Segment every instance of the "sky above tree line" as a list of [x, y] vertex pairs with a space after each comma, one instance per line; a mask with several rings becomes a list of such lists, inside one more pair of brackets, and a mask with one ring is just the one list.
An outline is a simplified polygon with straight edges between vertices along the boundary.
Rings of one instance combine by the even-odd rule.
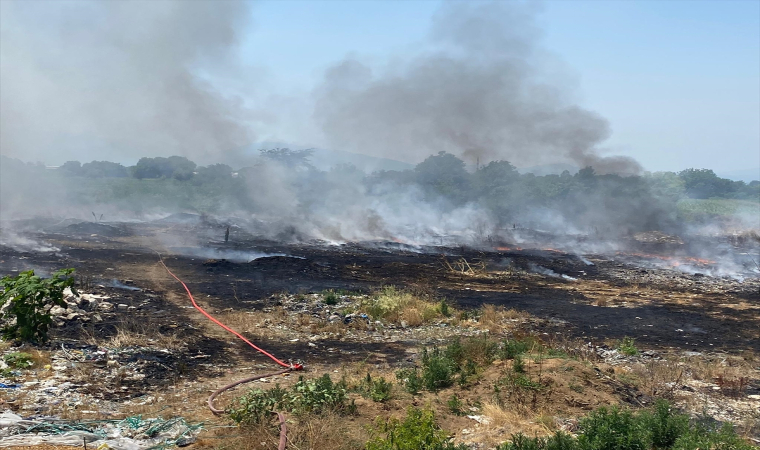
[[451, 151], [474, 165], [475, 160], [506, 159], [521, 167], [563, 159], [581, 167], [590, 164], [622, 173], [706, 167], [726, 176], [744, 173], [740, 178], [760, 178], [760, 0], [632, 1], [547, 0], [543, 1], [465, 2], [463, 9], [443, 1], [310, 1], [130, 2], [52, 1], [24, 2], [8, 0], [0, 3], [0, 151], [5, 155], [60, 164], [67, 160], [107, 159], [132, 165], [142, 156], [183, 155], [205, 162], [225, 162], [232, 153], [267, 142], [302, 148], [316, 146], [402, 160], [413, 164], [440, 150]]
[[[677, 170], [687, 167], [709, 167], [721, 172], [755, 169], [760, 173], [760, 2], [751, 0], [727, 1], [599, 1], [558, 0], [540, 2], [538, 17], [544, 47], [559, 56], [571, 78], [563, 81], [577, 86], [577, 103], [609, 119], [613, 133], [605, 144], [612, 152], [635, 157], [647, 170]], [[272, 83], [282, 90], [306, 91], [317, 82], [328, 65], [350, 53], [380, 62], [390, 55], [416, 52], [424, 45], [430, 19], [441, 4], [437, 1], [262, 1], [252, 9], [254, 24], [240, 51], [249, 62], [266, 67]]]

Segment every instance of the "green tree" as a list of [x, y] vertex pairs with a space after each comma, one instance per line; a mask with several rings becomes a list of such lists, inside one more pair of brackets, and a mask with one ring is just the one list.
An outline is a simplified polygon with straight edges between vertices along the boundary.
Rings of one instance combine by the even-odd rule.
[[459, 203], [466, 201], [469, 197], [470, 193], [471, 181], [470, 174], [466, 171], [464, 161], [451, 154], [444, 152], [440, 152], [436, 155], [430, 156], [416, 166], [414, 170], [417, 183], [424, 188], [426, 192], [446, 197]]
[[168, 158], [160, 157], [152, 158], [142, 157], [132, 169], [132, 176], [139, 179], [148, 178], [174, 178], [180, 180], [186, 180], [192, 177], [196, 166], [194, 162], [185, 157], [176, 156], [172, 156]]
[[735, 183], [731, 180], [718, 177], [711, 169], [695, 169], [691, 168], [679, 172], [678, 175], [683, 181], [686, 192], [689, 197], [694, 198], [705, 199], [715, 197], [728, 197], [736, 190]]
[[82, 174], [82, 164], [78, 161], [67, 161], [58, 169], [63, 173], [68, 176], [78, 176]]
[[78, 174], [84, 176], [91, 178], [122, 177], [127, 177], [128, 173], [126, 169], [123, 165], [117, 163], [106, 161], [91, 161], [93, 162], [83, 164]]

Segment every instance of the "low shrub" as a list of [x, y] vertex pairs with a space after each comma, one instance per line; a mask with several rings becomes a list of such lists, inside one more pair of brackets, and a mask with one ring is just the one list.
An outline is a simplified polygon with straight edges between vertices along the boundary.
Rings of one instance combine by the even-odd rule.
[[452, 443], [446, 432], [437, 425], [433, 410], [422, 410], [415, 408], [410, 408], [403, 420], [392, 418], [385, 421], [378, 421], [372, 433], [376, 435], [366, 444], [366, 450], [468, 450], [464, 444], [456, 445]]
[[477, 374], [480, 366], [490, 364], [493, 360], [498, 351], [498, 343], [484, 336], [482, 337], [474, 337], [463, 340], [457, 338], [450, 344], [443, 349], [436, 347], [429, 349], [425, 348], [422, 352], [420, 369], [403, 369], [397, 372], [397, 378], [401, 380], [408, 392], [415, 394], [423, 389], [434, 392], [452, 385], [456, 382], [462, 386], [468, 385]]
[[452, 315], [448, 304], [445, 299], [442, 299], [439, 306], [439, 310], [440, 314], [444, 317], [449, 317]]
[[450, 412], [455, 415], [460, 416], [466, 415], [465, 407], [464, 403], [460, 400], [458, 396], [452, 395], [447, 402], [447, 407]]
[[635, 339], [630, 337], [624, 337], [618, 346], [618, 351], [627, 356], [634, 356], [639, 354], [639, 351], [635, 345]]
[[423, 382], [421, 377], [417, 368], [407, 368], [405, 369], [401, 369], [396, 372], [396, 378], [401, 382], [404, 387], [406, 391], [414, 395], [418, 394], [423, 388]]
[[49, 311], [54, 306], [66, 307], [67, 305], [63, 298], [63, 291], [69, 287], [74, 295], [79, 295], [74, 287], [75, 279], [72, 275], [75, 269], [64, 269], [54, 272], [51, 278], [42, 278], [35, 275], [33, 270], [22, 272], [16, 277], [7, 276], [0, 279], [0, 286], [2, 290], [0, 294], [0, 318], [3, 322], [1, 330], [4, 338], [8, 340], [18, 340], [32, 342], [42, 342], [47, 341], [49, 328], [52, 321], [52, 316]]
[[520, 355], [519, 354], [514, 357], [513, 362], [512, 368], [513, 372], [518, 373], [525, 373], [525, 365], [524, 361]]
[[340, 300], [338, 295], [335, 291], [331, 290], [328, 290], [323, 292], [323, 302], [327, 305], [336, 305], [339, 301]]
[[675, 410], [668, 402], [661, 400], [652, 409], [634, 413], [615, 407], [610, 408], [602, 407], [592, 412], [580, 422], [580, 431], [577, 438], [560, 431], [549, 437], [527, 437], [521, 434], [513, 435], [512, 441], [498, 446], [497, 450], [672, 450], [749, 450], [758, 448], [743, 441], [735, 432], [731, 424], [725, 424], [720, 427], [713, 427], [691, 422], [688, 416]]
[[390, 399], [392, 394], [392, 383], [388, 382], [382, 377], [373, 379], [369, 373], [367, 375], [358, 386], [357, 390], [364, 398], [368, 398], [376, 402], [384, 402]]
[[329, 375], [325, 374], [320, 378], [305, 380], [302, 376], [289, 390], [278, 387], [268, 390], [254, 389], [236, 400], [236, 405], [227, 410], [231, 419], [238, 423], [259, 423], [271, 417], [271, 412], [277, 410], [297, 414], [317, 413], [328, 410], [341, 414], [353, 414], [357, 410], [354, 402], [348, 398], [346, 383], [342, 381], [337, 383], [333, 382]]
[[34, 365], [33, 357], [31, 354], [23, 352], [13, 352], [3, 356], [3, 359], [10, 369], [28, 369]]
[[430, 351], [424, 348], [422, 356], [422, 377], [423, 385], [426, 390], [434, 392], [452, 385], [454, 381], [454, 376], [459, 368], [455, 360], [445, 353], [447, 352], [438, 348], [434, 348]]
[[505, 339], [502, 343], [499, 349], [498, 356], [502, 359], [507, 360], [511, 360], [529, 351], [533, 343], [531, 340], [523, 339], [525, 340], [513, 339]]

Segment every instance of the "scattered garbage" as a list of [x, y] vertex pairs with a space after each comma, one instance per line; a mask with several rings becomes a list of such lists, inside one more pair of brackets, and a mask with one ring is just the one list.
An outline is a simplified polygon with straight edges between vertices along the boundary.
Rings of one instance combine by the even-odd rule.
[[140, 415], [133, 416], [120, 420], [92, 420], [78, 421], [64, 420], [48, 417], [33, 419], [26, 419], [9, 411], [0, 414], [0, 448], [45, 444], [52, 445], [65, 445], [80, 446], [84, 444], [100, 450], [158, 450], [176, 446], [180, 447], [192, 444], [203, 427], [202, 423], [194, 424], [187, 423], [182, 417], [167, 419], [159, 418], [145, 419]]

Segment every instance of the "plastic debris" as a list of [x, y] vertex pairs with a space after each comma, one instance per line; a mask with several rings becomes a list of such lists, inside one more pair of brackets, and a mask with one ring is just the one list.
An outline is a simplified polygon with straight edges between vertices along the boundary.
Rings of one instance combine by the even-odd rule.
[[23, 445], [38, 445], [43, 444], [80, 446], [84, 443], [93, 448], [105, 450], [161, 450], [177, 446], [184, 446], [193, 443], [202, 428], [202, 424], [190, 424], [180, 417], [168, 419], [159, 418], [143, 419], [141, 415], [128, 417], [122, 420], [96, 420], [74, 421], [52, 418], [26, 419], [9, 411], [0, 414], [0, 448], [4, 448]]

